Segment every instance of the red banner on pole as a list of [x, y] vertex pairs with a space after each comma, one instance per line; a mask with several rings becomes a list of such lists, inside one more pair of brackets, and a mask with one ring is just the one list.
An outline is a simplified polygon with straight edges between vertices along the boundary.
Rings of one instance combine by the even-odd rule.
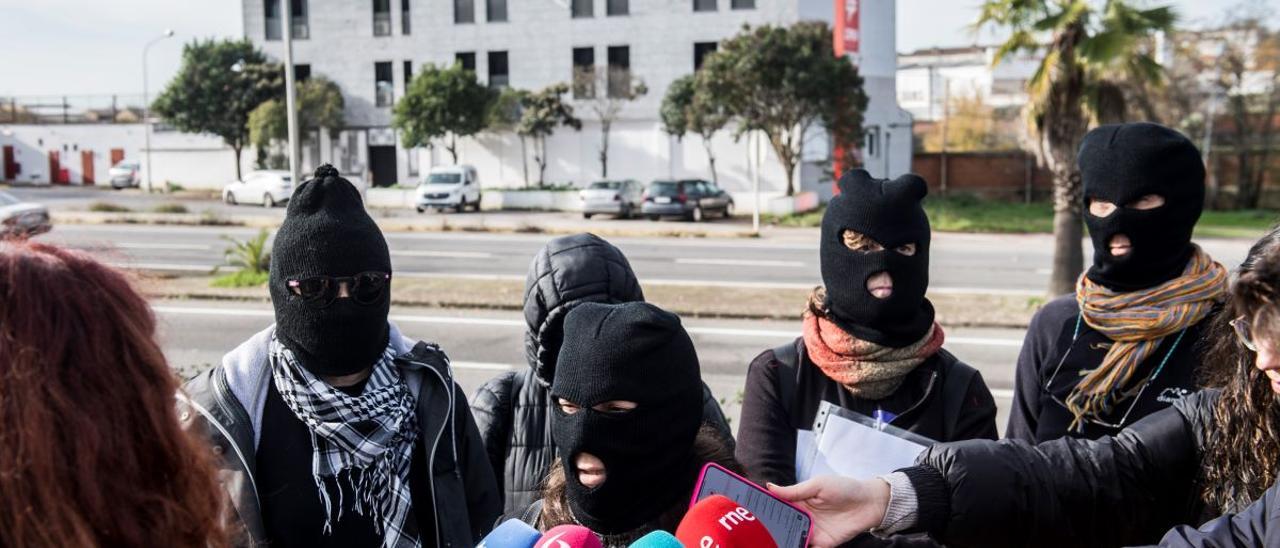
[[[835, 55], [840, 56], [852, 55], [856, 63], [860, 48], [860, 0], [833, 0], [835, 12], [833, 34], [833, 47]], [[844, 145], [837, 140], [833, 144], [833, 183], [834, 193], [839, 194], [839, 189], [835, 183], [849, 166], [844, 165]], [[855, 151], [855, 156], [859, 151]]]

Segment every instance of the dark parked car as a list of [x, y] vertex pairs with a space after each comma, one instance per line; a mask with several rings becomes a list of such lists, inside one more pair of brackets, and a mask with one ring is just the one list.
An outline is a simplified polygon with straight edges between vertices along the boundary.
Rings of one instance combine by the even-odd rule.
[[713, 183], [697, 179], [675, 180], [659, 180], [651, 183], [645, 193], [641, 213], [650, 219], [655, 221], [664, 216], [680, 216], [689, 221], [700, 222], [708, 215], [717, 214], [729, 219], [733, 214], [734, 204], [732, 197]]
[[583, 217], [589, 219], [594, 214], [606, 214], [615, 215], [619, 218], [627, 219], [638, 213], [643, 194], [643, 187], [639, 182], [632, 180], [623, 181], [599, 181], [591, 183], [586, 189], [582, 190], [580, 195], [583, 202]]

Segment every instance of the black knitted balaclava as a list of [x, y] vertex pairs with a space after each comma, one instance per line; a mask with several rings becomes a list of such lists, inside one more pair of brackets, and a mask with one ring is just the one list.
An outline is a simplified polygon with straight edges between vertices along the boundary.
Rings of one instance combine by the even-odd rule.
[[270, 266], [269, 287], [276, 318], [276, 336], [299, 360], [301, 365], [316, 375], [339, 376], [356, 373], [374, 364], [388, 345], [389, 286], [380, 303], [362, 306], [350, 298], [338, 298], [330, 306], [319, 308], [290, 293], [286, 282], [318, 275], [345, 277], [369, 271], [392, 273], [388, 247], [382, 233], [366, 212], [358, 191], [331, 166], [325, 165], [317, 169], [314, 178], [298, 187], [289, 202], [285, 220], [275, 235]]
[[[820, 249], [821, 270], [831, 319], [844, 330], [859, 339], [894, 348], [905, 347], [922, 339], [934, 322], [935, 314], [931, 303], [925, 298], [929, 277], [930, 225], [921, 203], [927, 192], [927, 183], [919, 176], [908, 174], [893, 180], [872, 178], [867, 171], [859, 169], [847, 172], [838, 182], [840, 193], [831, 200], [822, 219]], [[850, 250], [843, 241], [843, 232], [853, 230], [871, 238], [883, 246], [883, 251], [861, 252]], [[867, 281], [875, 274], [888, 271], [892, 279], [893, 291], [888, 299], [875, 298], [867, 289]], [[916, 244], [916, 253], [910, 257], [899, 253], [896, 248], [909, 243]]]
[[[698, 471], [692, 448], [702, 420], [702, 394], [698, 359], [693, 345], [677, 316], [646, 303], [606, 304], [585, 302], [571, 309], [564, 320], [565, 343], [561, 347], [551, 393], [583, 407], [572, 415], [553, 405], [552, 431], [566, 477], [566, 495], [575, 520], [599, 533], [614, 534], [632, 530], [653, 520], [690, 491]], [[578, 480], [574, 460], [584, 451], [602, 459], [607, 472], [604, 484], [589, 489]], [[622, 413], [604, 413], [590, 407], [613, 399], [636, 402], [636, 409]]]
[[[1127, 292], [1153, 287], [1182, 275], [1193, 252], [1192, 232], [1202, 212], [1205, 196], [1205, 169], [1199, 152], [1193, 143], [1177, 131], [1150, 122], [1101, 126], [1089, 132], [1083, 139], [1078, 156], [1083, 185], [1085, 219], [1094, 247], [1094, 262], [1087, 274], [1089, 279], [1114, 291]], [[1108, 243], [1116, 234], [1125, 234], [1133, 245], [1126, 255], [1113, 257]], [[1149, 210], [1138, 210], [1127, 206], [1147, 195], [1161, 195], [1165, 201], [1163, 206]], [[1118, 209], [1101, 219], [1088, 212], [1088, 204], [1095, 199], [1113, 203]]]

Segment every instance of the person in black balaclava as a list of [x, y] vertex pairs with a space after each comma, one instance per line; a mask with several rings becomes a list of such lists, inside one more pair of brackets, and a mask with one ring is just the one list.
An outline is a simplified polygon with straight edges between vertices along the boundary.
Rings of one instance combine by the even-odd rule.
[[565, 523], [579, 523], [600, 534], [607, 545], [624, 545], [656, 528], [674, 530], [690, 496], [700, 466], [710, 459], [736, 468], [713, 428], [703, 425], [702, 390], [697, 354], [678, 317], [647, 303], [606, 304], [584, 303], [570, 310], [564, 321], [565, 340], [560, 350], [551, 392], [557, 403], [551, 415], [551, 428], [561, 461], [550, 477], [536, 522], [543, 530]]
[[[876, 179], [861, 169], [846, 172], [838, 182], [839, 193], [830, 201], [823, 216], [819, 245], [820, 272], [824, 283], [811, 294], [803, 319], [802, 336], [782, 346], [762, 353], [750, 364], [745, 385], [736, 455], [754, 482], [787, 485], [796, 482], [796, 431], [811, 429], [821, 403], [827, 402], [937, 441], [996, 438], [995, 403], [980, 374], [942, 348], [945, 336], [927, 296], [932, 232], [922, 203], [929, 188], [921, 177], [909, 174], [893, 179]], [[873, 545], [880, 542], [870, 536], [859, 541]]]
[[1032, 320], [1018, 361], [1015, 394], [1006, 436], [1035, 443], [1068, 435], [1092, 438], [1115, 434], [1123, 427], [1184, 398], [1198, 389], [1199, 345], [1206, 323], [1226, 291], [1226, 270], [1190, 240], [1203, 207], [1205, 170], [1199, 151], [1189, 139], [1174, 130], [1150, 122], [1102, 126], [1087, 133], [1077, 154], [1084, 194], [1084, 217], [1094, 249], [1093, 264], [1079, 281], [1076, 293], [1055, 299], [1043, 307]]
[[206, 430], [223, 456], [228, 491], [248, 540], [275, 546], [404, 546], [473, 545], [491, 527], [501, 508], [494, 478], [469, 409], [439, 346], [406, 338], [388, 321], [392, 271], [387, 241], [366, 211], [356, 189], [327, 164], [295, 191], [273, 244], [269, 286], [277, 322], [227, 355], [220, 366], [188, 383], [190, 399], [209, 411], [201, 414], [212, 425]]

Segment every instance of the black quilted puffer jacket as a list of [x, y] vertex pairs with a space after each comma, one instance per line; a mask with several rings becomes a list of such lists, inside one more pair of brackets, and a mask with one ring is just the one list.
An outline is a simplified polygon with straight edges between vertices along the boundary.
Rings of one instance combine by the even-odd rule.
[[[552, 403], [549, 390], [562, 337], [562, 320], [570, 307], [583, 302], [602, 302], [613, 303], [643, 301], [644, 297], [633, 270], [620, 250], [603, 239], [591, 234], [578, 234], [551, 240], [535, 257], [529, 269], [524, 297], [524, 315], [526, 322], [525, 350], [529, 368], [521, 371], [504, 373], [484, 384], [475, 394], [471, 406], [503, 496], [505, 513], [519, 512], [540, 498], [541, 485], [557, 455], [552, 438], [549, 417]], [[704, 384], [704, 420], [721, 431], [726, 442], [732, 448], [732, 434], [719, 405]]]

